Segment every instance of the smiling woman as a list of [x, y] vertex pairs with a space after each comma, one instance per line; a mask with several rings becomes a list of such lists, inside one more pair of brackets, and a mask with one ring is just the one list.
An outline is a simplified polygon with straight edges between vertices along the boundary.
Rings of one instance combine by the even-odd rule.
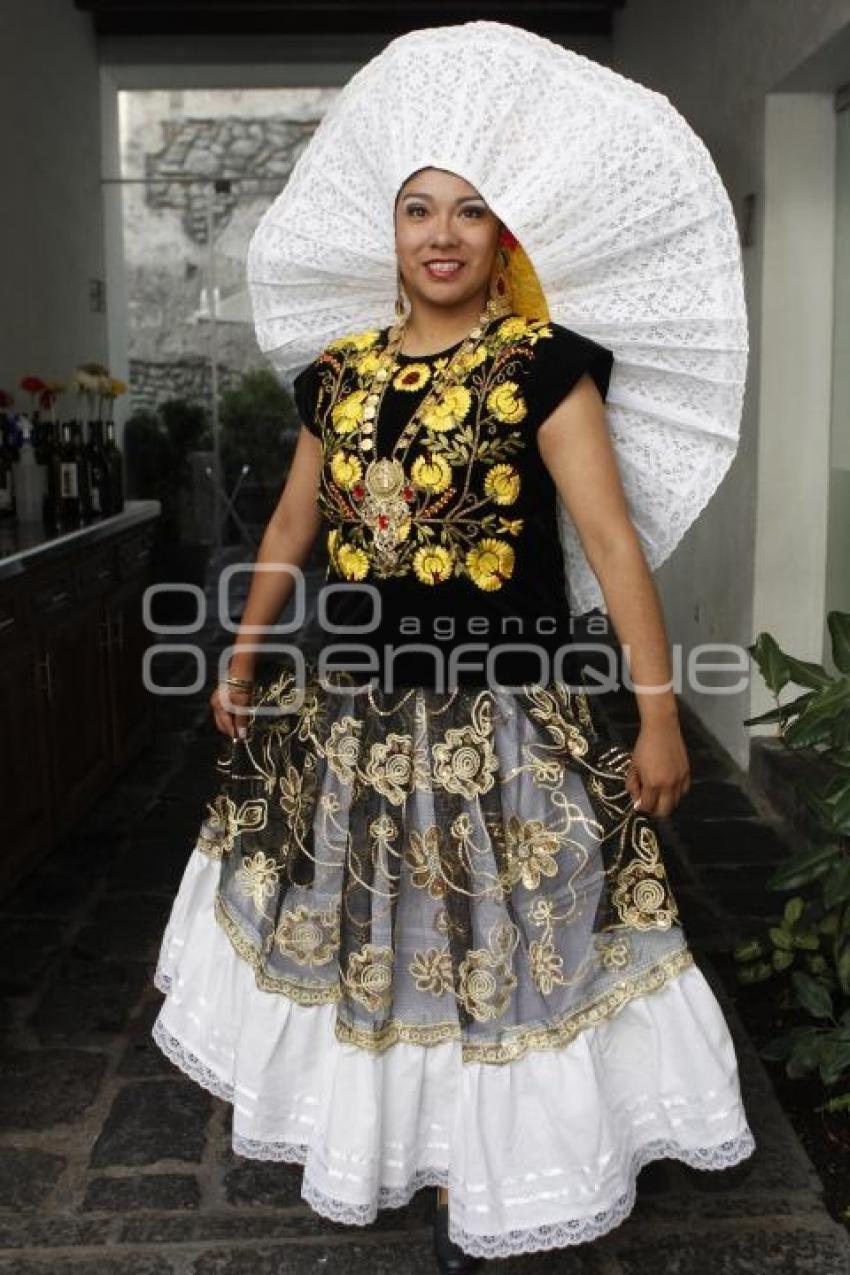
[[[556, 234], [559, 212], [597, 199], [584, 154], [564, 155], [560, 133], [528, 152], [563, 163], [564, 187], [545, 208], [515, 139], [551, 124], [550, 98], [588, 124], [616, 94], [610, 72], [504, 24], [480, 22], [415, 32], [390, 47], [351, 82], [257, 231], [248, 262], [261, 344], [288, 375], [296, 348], [310, 351], [291, 380], [303, 427], [288, 480], [257, 561], [301, 564], [320, 530], [327, 539], [328, 616], [347, 638], [380, 648], [414, 615], [432, 630], [401, 671], [381, 664], [378, 679], [305, 665], [254, 683], [254, 626], [274, 624], [291, 593], [292, 577], [259, 570], [253, 581], [224, 682], [210, 697], [215, 723], [229, 741], [217, 763], [222, 787], [208, 808], [162, 944], [155, 980], [166, 996], [153, 1036], [177, 1065], [233, 1104], [233, 1149], [242, 1156], [302, 1163], [302, 1195], [322, 1215], [362, 1225], [427, 1185], [439, 1187], [433, 1242], [441, 1270], [469, 1270], [481, 1259], [589, 1242], [619, 1224], [633, 1208], [640, 1166], [664, 1156], [716, 1171], [753, 1152], [728, 1024], [691, 950], [667, 873], [654, 816], [670, 814], [690, 782], [659, 601], [627, 507], [606, 412], [616, 359], [611, 347], [555, 319], [515, 223], [524, 216], [557, 292], [576, 238]], [[572, 630], [560, 506], [574, 519], [637, 684], [642, 729], [632, 751], [604, 729], [579, 678], [543, 675], [516, 650], [511, 665], [435, 685], [428, 646], [453, 647], [470, 617], [492, 622], [484, 644], [492, 655], [503, 623], [520, 616], [543, 648], [568, 641]], [[685, 148], [649, 153], [662, 130], [647, 130], [629, 89], [617, 126], [640, 129], [631, 162], [611, 166], [610, 178], [638, 190]], [[477, 105], [491, 83], [518, 104], [502, 164], [486, 103], [471, 117], [455, 108], [459, 82]], [[382, 149], [363, 154], [363, 121], [374, 110]], [[543, 116], [520, 117], [536, 83], [547, 86]], [[509, 231], [484, 188], [495, 172], [502, 206], [514, 209]], [[396, 272], [396, 321], [374, 299]], [[394, 251], [386, 261], [374, 236], [393, 214]], [[336, 282], [340, 321], [325, 332]], [[340, 209], [340, 170], [356, 197]], [[634, 290], [641, 271], [627, 259], [622, 270]], [[586, 293], [576, 262], [575, 313]], [[360, 322], [342, 321], [353, 296]], [[372, 180], [383, 157], [388, 180]]]

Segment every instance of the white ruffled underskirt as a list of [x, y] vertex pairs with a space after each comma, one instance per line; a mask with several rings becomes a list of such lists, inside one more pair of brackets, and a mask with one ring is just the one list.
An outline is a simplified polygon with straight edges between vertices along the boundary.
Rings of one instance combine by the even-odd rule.
[[378, 1209], [403, 1206], [423, 1185], [449, 1187], [449, 1237], [470, 1254], [494, 1258], [593, 1241], [622, 1222], [635, 1206], [637, 1172], [648, 1162], [669, 1156], [697, 1169], [720, 1170], [746, 1159], [756, 1147], [742, 1103], [735, 1051], [722, 1010], [699, 967], [691, 965], [660, 988], [626, 1003], [612, 1017], [583, 1031], [563, 1049], [534, 1050], [508, 1063], [461, 1062], [459, 1040], [426, 1046], [401, 1041], [378, 1053], [336, 1039], [334, 1004], [307, 1006], [258, 988], [250, 965], [238, 956], [212, 913], [220, 865], [196, 848], [190, 856], [164, 934], [153, 982], [166, 996], [151, 1033], [158, 1046], [179, 1068], [210, 1092], [233, 1105], [233, 1152], [248, 1158], [303, 1164], [302, 1197], [315, 1211], [338, 1222], [363, 1225], [374, 1221]]

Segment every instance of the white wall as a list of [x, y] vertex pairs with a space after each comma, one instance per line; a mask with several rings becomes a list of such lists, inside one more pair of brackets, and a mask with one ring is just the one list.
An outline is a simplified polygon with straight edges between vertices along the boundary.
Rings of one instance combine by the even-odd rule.
[[[3, 173], [0, 224], [0, 386], [14, 392], [22, 375], [29, 374], [66, 381], [79, 362], [106, 358], [106, 315], [91, 312], [88, 280], [105, 276], [100, 181], [101, 123], [99, 113], [99, 82], [95, 41], [89, 17], [77, 11], [70, 0], [4, 0], [0, 8], [0, 48], [4, 53], [0, 84], [0, 169]], [[28, 398], [18, 395], [18, 407], [28, 406]]]
[[[842, 56], [826, 57], [820, 49], [850, 25], [850, 0], [631, 0], [615, 17], [612, 65], [614, 69], [667, 95], [709, 147], [740, 223], [746, 194], [757, 196], [752, 245], [742, 248], [750, 329], [750, 359], [739, 452], [718, 492], [657, 576], [671, 643], [681, 643], [685, 651], [704, 641], [723, 641], [748, 646], [768, 620], [777, 639], [805, 658], [820, 659], [820, 614], [800, 632], [801, 611], [789, 618], [774, 595], [769, 606], [762, 591], [771, 582], [756, 579], [757, 518], [763, 546], [783, 516], [788, 524], [802, 517], [800, 536], [808, 534], [804, 509], [757, 509], [759, 449], [766, 455], [790, 442], [784, 427], [774, 436], [771, 416], [760, 410], [759, 387], [774, 369], [761, 370], [765, 183], [765, 95], [788, 86], [803, 63], [811, 63], [805, 87], [826, 94], [850, 78], [850, 61]], [[752, 688], [732, 697], [682, 692], [722, 744], [746, 767], [753, 728], [741, 725], [744, 718], [771, 706], [752, 663]], [[798, 305], [792, 282], [804, 280], [811, 264], [816, 285], [824, 280], [823, 254], [831, 251], [828, 241], [814, 245], [809, 237], [803, 244], [803, 255], [787, 260], [785, 295], [778, 279], [769, 281], [772, 308]], [[800, 347], [781, 345], [789, 336], [773, 330], [770, 358], [789, 357], [800, 358]], [[821, 292], [817, 339], [831, 321], [832, 292]], [[811, 190], [816, 222], [829, 224], [823, 188]], [[821, 365], [814, 374], [822, 430], [824, 377]], [[829, 140], [820, 133], [817, 139], [819, 174], [824, 177], [823, 154]], [[784, 570], [806, 571], [798, 552]], [[827, 128], [822, 103], [814, 108]], [[815, 481], [809, 484], [808, 499], [818, 489]], [[794, 456], [786, 450], [787, 464], [793, 466]]]

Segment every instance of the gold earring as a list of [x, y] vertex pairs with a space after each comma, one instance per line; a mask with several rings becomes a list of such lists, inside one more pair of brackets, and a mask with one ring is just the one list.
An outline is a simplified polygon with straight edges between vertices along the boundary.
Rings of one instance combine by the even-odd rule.
[[509, 259], [507, 250], [500, 246], [497, 250], [493, 269], [490, 276], [489, 287], [488, 310], [493, 314], [500, 314], [509, 312], [512, 307], [512, 300], [510, 280], [507, 269]]

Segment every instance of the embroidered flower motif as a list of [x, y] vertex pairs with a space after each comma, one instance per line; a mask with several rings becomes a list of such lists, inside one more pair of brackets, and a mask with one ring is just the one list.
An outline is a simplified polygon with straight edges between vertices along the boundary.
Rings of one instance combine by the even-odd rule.
[[431, 948], [421, 951], [416, 951], [409, 966], [409, 970], [419, 991], [428, 992], [439, 996], [452, 989], [453, 981], [451, 960], [448, 951], [435, 948]]
[[443, 867], [440, 851], [440, 829], [435, 825], [430, 825], [421, 832], [412, 828], [409, 835], [409, 844], [405, 851], [404, 858], [411, 870], [411, 881], [414, 886], [426, 890], [431, 897], [440, 898], [445, 895], [449, 882]]
[[424, 584], [436, 584], [450, 578], [453, 572], [455, 564], [452, 552], [443, 545], [424, 546], [416, 551], [413, 558], [413, 568], [418, 579]]
[[540, 940], [533, 940], [529, 945], [529, 966], [532, 979], [543, 994], [550, 994], [554, 986], [563, 984], [563, 958], [555, 952], [554, 943], [550, 937]]
[[401, 391], [414, 392], [424, 387], [431, 378], [431, 370], [426, 363], [411, 363], [401, 367], [394, 377], [391, 383], [394, 388]]
[[485, 491], [498, 505], [509, 505], [515, 502], [520, 492], [520, 477], [514, 466], [507, 464], [497, 464], [487, 472], [484, 484]]
[[333, 478], [340, 487], [347, 490], [362, 477], [362, 466], [358, 458], [350, 453], [342, 452], [336, 452], [332, 458], [331, 467]]
[[608, 969], [621, 969], [630, 963], [631, 956], [631, 949], [628, 940], [625, 936], [615, 938], [608, 940], [601, 936], [597, 936], [594, 946], [599, 956], [601, 967]]
[[362, 729], [362, 722], [350, 716], [345, 716], [332, 723], [330, 734], [324, 744], [324, 755], [329, 768], [343, 783], [351, 784], [356, 776], [356, 770], [360, 749], [360, 737]]
[[677, 909], [666, 887], [666, 872], [660, 863], [648, 864], [639, 859], [635, 859], [619, 872], [616, 887], [612, 892], [611, 899], [618, 912], [623, 923], [642, 930], [669, 928], [677, 914]]
[[517, 979], [507, 958], [486, 948], [477, 948], [469, 951], [458, 968], [458, 997], [469, 1014], [478, 1021], [485, 1022], [501, 1016], [508, 1005], [512, 991], [517, 985]]
[[361, 351], [369, 349], [377, 341], [380, 334], [380, 329], [369, 329], [364, 331], [345, 335], [330, 342], [325, 348], [332, 350], [346, 351], [353, 350]]
[[348, 580], [362, 580], [369, 571], [369, 558], [365, 551], [353, 545], [343, 542], [336, 549], [335, 557], [338, 568], [342, 575]]
[[473, 725], [466, 725], [447, 730], [443, 741], [432, 745], [434, 779], [447, 791], [459, 794], [469, 799], [488, 791], [493, 787], [495, 773], [498, 769], [498, 761], [490, 736], [476, 730]]
[[380, 353], [376, 351], [370, 351], [355, 360], [355, 366], [358, 374], [362, 377], [372, 377], [380, 365]]
[[275, 894], [279, 881], [279, 866], [273, 858], [269, 857], [262, 851], [258, 851], [254, 856], [243, 856], [243, 865], [236, 873], [237, 884], [242, 894], [250, 899], [258, 911], [262, 911], [265, 901]]
[[413, 463], [411, 470], [411, 478], [415, 486], [428, 492], [437, 493], [441, 492], [447, 488], [451, 481], [452, 471], [448, 463], [440, 454], [431, 453], [427, 456], [420, 456]]
[[405, 800], [413, 784], [412, 736], [393, 732], [388, 735], [385, 742], [376, 742], [371, 745], [369, 760], [364, 769], [364, 778], [377, 792], [395, 805], [401, 805]]
[[509, 424], [515, 424], [521, 422], [527, 414], [527, 406], [516, 383], [512, 381], [507, 381], [494, 387], [486, 397], [486, 406], [499, 421]]
[[501, 531], [506, 534], [519, 535], [522, 530], [524, 523], [524, 519], [515, 519], [511, 520], [500, 517], [499, 522]]
[[332, 423], [337, 432], [344, 435], [351, 433], [357, 428], [360, 422], [366, 397], [366, 389], [359, 389], [353, 391], [335, 404], [331, 412]]
[[472, 402], [472, 397], [468, 388], [463, 385], [455, 385], [447, 388], [436, 403], [422, 415], [425, 427], [439, 433], [453, 429], [465, 419], [469, 412]]
[[485, 538], [476, 546], [468, 551], [466, 557], [466, 565], [470, 575], [476, 585], [486, 591], [493, 591], [501, 587], [512, 575], [515, 559], [514, 549], [507, 542], [492, 538]]
[[360, 952], [351, 953], [342, 979], [351, 997], [361, 1003], [369, 1010], [373, 1012], [389, 1005], [391, 998], [393, 962], [394, 956], [392, 948], [366, 943]]
[[318, 966], [331, 962], [338, 950], [339, 936], [339, 903], [334, 908], [324, 911], [313, 909], [301, 904], [295, 910], [284, 911], [274, 934], [274, 943], [283, 954], [290, 956], [301, 965]]
[[559, 838], [556, 833], [547, 828], [541, 820], [535, 819], [524, 821], [512, 814], [505, 825], [508, 881], [511, 886], [519, 880], [528, 889], [538, 889], [542, 876], [552, 877], [557, 874], [557, 865], [554, 857], [560, 848]]
[[508, 343], [520, 339], [527, 334], [529, 326], [528, 320], [524, 317], [515, 315], [505, 319], [497, 326], [496, 335], [499, 340]]

